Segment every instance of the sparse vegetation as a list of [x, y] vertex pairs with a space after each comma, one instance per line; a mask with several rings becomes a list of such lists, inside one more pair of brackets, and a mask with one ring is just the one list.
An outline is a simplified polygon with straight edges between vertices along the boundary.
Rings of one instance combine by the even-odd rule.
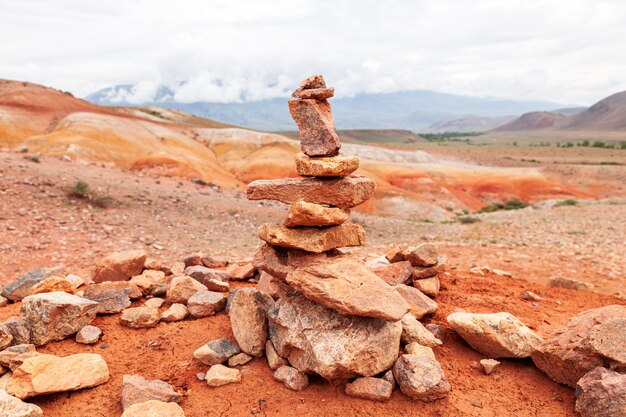
[[29, 158], [30, 160], [31, 161], [36, 163], [40, 163], [40, 157], [37, 155], [33, 155]]
[[555, 204], [555, 207], [570, 206], [576, 206], [580, 203], [575, 199], [566, 199], [560, 201]]
[[92, 192], [91, 188], [88, 183], [82, 180], [77, 180], [74, 184], [69, 191], [69, 196], [73, 198], [84, 200], [95, 207], [106, 209], [115, 206], [118, 202], [114, 198], [107, 194], [101, 195]]
[[458, 220], [461, 224], [471, 224], [476, 223], [481, 221], [482, 220], [478, 217], [474, 216], [460, 216], [459, 215]]
[[85, 181], [79, 180], [73, 185], [73, 186], [70, 190], [70, 195], [77, 198], [87, 198], [90, 186]]
[[419, 135], [429, 142], [457, 142], [470, 143], [469, 137], [475, 137], [479, 136], [483, 134], [482, 132], [444, 132], [442, 133], [420, 133]]
[[488, 205], [484, 207], [477, 212], [482, 213], [489, 213], [501, 210], [516, 210], [524, 208], [529, 205], [518, 199], [512, 199], [502, 203], [493, 203]]

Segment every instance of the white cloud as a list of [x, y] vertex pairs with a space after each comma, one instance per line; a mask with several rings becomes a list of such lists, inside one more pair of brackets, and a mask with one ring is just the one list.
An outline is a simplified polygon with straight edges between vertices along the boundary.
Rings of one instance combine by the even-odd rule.
[[133, 1], [35, 0], [20, 2], [2, 0], [0, 19], [0, 78], [27, 80], [57, 87], [83, 96], [103, 87], [119, 84], [138, 84], [129, 99], [137, 101], [154, 94], [159, 84], [173, 87], [177, 99], [184, 101], [238, 101], [283, 96], [303, 78], [313, 73], [323, 73], [338, 95], [351, 95], [362, 92], [384, 92], [408, 89], [426, 89], [460, 94], [528, 99], [547, 99], [568, 103], [591, 103], [626, 87], [626, 57], [623, 44], [626, 37], [626, 2], [619, 0], [485, 1], [469, 2], [465, 0], [407, 1], [280, 0], [267, 3], [250, 0], [188, 0], [184, 1], [148, 0]]

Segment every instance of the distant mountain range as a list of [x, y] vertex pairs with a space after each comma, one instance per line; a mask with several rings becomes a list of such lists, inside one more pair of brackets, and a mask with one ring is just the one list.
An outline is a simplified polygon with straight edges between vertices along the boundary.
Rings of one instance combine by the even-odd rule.
[[[478, 130], [489, 130], [514, 118], [521, 114], [532, 111], [548, 111], [566, 107], [562, 104], [546, 101], [522, 101], [454, 95], [423, 90], [378, 94], [359, 94], [352, 97], [332, 98], [331, 103], [338, 129], [405, 129], [413, 131], [430, 131], [453, 130], [461, 131]], [[149, 106], [154, 105], [183, 111], [201, 117], [258, 130], [273, 131], [295, 130], [296, 126], [289, 114], [286, 104], [288, 97], [238, 103], [225, 103], [205, 102], [185, 103], [174, 100], [175, 93], [166, 87], [160, 87], [152, 101], [132, 104], [123, 100], [133, 95], [134, 85], [119, 85], [103, 89], [84, 98], [94, 104], [113, 106]], [[443, 128], [437, 126], [443, 123]]]

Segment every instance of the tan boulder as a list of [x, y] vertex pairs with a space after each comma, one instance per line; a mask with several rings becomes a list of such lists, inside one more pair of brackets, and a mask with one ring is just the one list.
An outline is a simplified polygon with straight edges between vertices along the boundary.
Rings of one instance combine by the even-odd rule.
[[28, 358], [16, 369], [7, 385], [7, 393], [22, 399], [34, 396], [76, 390], [96, 386], [109, 381], [109, 372], [107, 364], [101, 356], [97, 354], [82, 353], [63, 357], [44, 354]]
[[436, 359], [433, 349], [430, 347], [424, 346], [416, 342], [412, 342], [405, 345], [405, 350], [407, 354], [421, 356], [429, 358], [433, 360], [437, 360]]
[[42, 281], [36, 284], [30, 288], [30, 295], [52, 292], [65, 292], [70, 294], [74, 294], [76, 290], [74, 286], [71, 282], [64, 278], [56, 276], [51, 276], [46, 278]]
[[241, 366], [246, 364], [250, 362], [253, 358], [252, 356], [247, 354], [247, 353], [242, 352], [233, 356], [228, 359], [228, 366], [230, 367]]
[[226, 270], [227, 275], [229, 280], [243, 280], [251, 278], [254, 276], [257, 270], [253, 262], [238, 262], [230, 264], [229, 265]]
[[413, 268], [407, 260], [393, 263], [380, 265], [373, 268], [374, 273], [390, 285], [394, 286], [401, 284], [406, 284], [412, 276]]
[[302, 201], [298, 201], [292, 204], [283, 225], [288, 227], [307, 226], [329, 226], [342, 224], [349, 219], [349, 210]]
[[93, 271], [92, 277], [93, 283], [98, 283], [106, 281], [121, 281], [128, 280], [132, 277], [141, 274], [147, 256], [145, 250], [132, 250], [114, 253], [106, 257], [96, 264]]
[[381, 378], [368, 377], [356, 378], [353, 382], [346, 385], [345, 393], [350, 396], [374, 401], [385, 401], [390, 398], [393, 390], [393, 387], [391, 383]]
[[438, 249], [436, 245], [431, 243], [425, 243], [419, 245], [411, 250], [405, 255], [406, 259], [415, 267], [428, 267], [436, 265], [438, 261]]
[[221, 364], [217, 364], [210, 367], [206, 374], [205, 379], [208, 386], [213, 387], [219, 387], [227, 384], [241, 382], [241, 373], [239, 369], [229, 368]]
[[259, 238], [270, 244], [287, 248], [297, 249], [315, 253], [319, 253], [342, 247], [353, 246], [361, 246], [365, 244], [365, 233], [362, 227], [355, 223], [345, 223], [340, 225], [321, 228], [315, 227], [289, 228], [281, 225], [271, 224], [264, 224], [259, 227]]
[[287, 283], [300, 292], [306, 297], [327, 307], [347, 315], [377, 318], [394, 321], [400, 320], [409, 309], [408, 303], [391, 287], [379, 278], [362, 262], [349, 258], [337, 258], [300, 267], [288, 274]]
[[344, 177], [348, 176], [358, 169], [359, 165], [359, 158], [355, 156], [346, 156], [320, 157], [312, 158], [302, 153], [295, 154], [296, 171], [300, 176], [307, 177]]
[[121, 417], [185, 417], [185, 414], [183, 410], [178, 404], [171, 402], [164, 402], [156, 400], [150, 400], [145, 402], [132, 405], [127, 409], [124, 412]]
[[30, 294], [30, 290], [33, 286], [42, 281], [46, 278], [59, 272], [62, 268], [40, 268], [28, 272], [20, 278], [14, 281], [9, 283], [3, 287], [1, 295], [9, 300], [15, 301], [19, 301], [21, 300]]
[[368, 200], [374, 193], [377, 184], [371, 179], [359, 176], [351, 176], [340, 178], [288, 178], [272, 180], [259, 180], [251, 182], [247, 188], [247, 197], [251, 200], [274, 200], [290, 204], [300, 200], [312, 203], [329, 205], [342, 208], [352, 208]]
[[177, 403], [181, 402], [183, 398], [181, 394], [174, 389], [170, 384], [160, 380], [148, 380], [139, 375], [123, 375], [122, 382], [122, 406], [125, 411], [130, 407], [135, 404], [143, 403], [147, 401], [154, 400], [165, 402], [173, 402]]
[[439, 294], [440, 288], [440, 282], [439, 277], [435, 276], [430, 278], [418, 279], [414, 279], [413, 282], [414, 287], [418, 289], [426, 295], [434, 298]]
[[393, 287], [393, 289], [399, 293], [406, 301], [409, 305], [409, 312], [414, 315], [418, 319], [420, 319], [426, 315], [433, 314], [438, 308], [438, 304], [434, 301], [425, 295], [418, 289], [410, 286], [400, 284]]
[[77, 289], [85, 284], [85, 280], [82, 277], [75, 274], [69, 274], [64, 278], [68, 281], [73, 285], [75, 289]]
[[236, 292], [231, 302], [229, 312], [230, 320], [233, 334], [242, 351], [256, 357], [261, 357], [264, 351], [265, 343], [268, 337], [267, 324], [265, 313], [258, 298], [260, 294], [258, 291], [251, 288], [242, 288]]
[[187, 303], [187, 309], [192, 316], [197, 318], [211, 316], [224, 309], [226, 302], [226, 296], [220, 292], [206, 291], [200, 291], [190, 297]]
[[451, 387], [445, 376], [439, 363], [427, 355], [422, 356], [418, 355], [405, 354], [400, 356], [393, 367], [393, 375], [401, 390], [404, 394], [413, 399], [428, 402], [443, 398], [449, 395]]
[[401, 341], [406, 344], [415, 343], [419, 343], [420, 345], [432, 348], [440, 345], [443, 343], [438, 339], [417, 320], [412, 314], [408, 313], [403, 316], [401, 321], [403, 329], [401, 337]]
[[174, 277], [170, 283], [170, 286], [167, 292], [166, 298], [169, 303], [177, 303], [186, 304], [189, 299], [195, 294], [201, 291], [207, 291], [207, 287], [189, 276], [182, 275]]
[[298, 100], [289, 100], [288, 104], [291, 115], [298, 126], [300, 133], [300, 143], [302, 152], [310, 156], [332, 156], [337, 155], [341, 146], [338, 135], [335, 130], [335, 126], [330, 105], [326, 100], [304, 99]]
[[145, 270], [141, 275], [134, 276], [129, 282], [141, 291], [143, 296], [149, 295], [154, 289], [164, 282], [164, 273], [160, 271], [149, 271]]
[[161, 315], [160, 320], [167, 323], [180, 321], [185, 319], [189, 313], [187, 307], [183, 304], [178, 303], [174, 303], [165, 311]]
[[256, 286], [257, 290], [266, 294], [267, 294], [276, 301], [293, 289], [289, 285], [266, 272], [262, 271], [259, 278], [259, 281]]
[[122, 311], [120, 318], [120, 324], [128, 327], [137, 329], [142, 328], [150, 328], [156, 326], [161, 318], [158, 310], [147, 306], [139, 306], [141, 307], [128, 308]]
[[24, 402], [18, 398], [7, 394], [4, 390], [0, 389], [0, 416], [9, 417], [43, 417], [44, 415], [42, 409], [37, 405]]

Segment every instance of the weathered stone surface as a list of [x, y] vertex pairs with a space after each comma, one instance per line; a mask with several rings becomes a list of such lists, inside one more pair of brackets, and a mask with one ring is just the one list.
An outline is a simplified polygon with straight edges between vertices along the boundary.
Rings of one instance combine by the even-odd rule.
[[359, 176], [350, 176], [342, 178], [306, 178], [302, 179], [294, 178], [288, 178], [273, 180], [259, 180], [251, 182], [247, 188], [247, 197], [251, 200], [274, 200], [289, 204], [300, 200], [312, 203], [329, 205], [342, 208], [352, 208], [368, 200], [374, 193], [376, 184], [372, 179]]
[[144, 263], [144, 268], [150, 270], [157, 270], [162, 271], [165, 275], [169, 275], [172, 273], [171, 269], [160, 260], [153, 258], [147, 258], [145, 262]]
[[53, 292], [29, 296], [23, 299], [21, 310], [21, 315], [30, 330], [31, 343], [40, 346], [52, 341], [61, 340], [75, 333], [95, 319], [98, 304], [90, 300], [62, 292]]
[[439, 293], [440, 289], [440, 282], [439, 277], [435, 276], [430, 278], [418, 279], [414, 279], [413, 282], [414, 287], [418, 289], [423, 293], [428, 296], [432, 297], [436, 297]]
[[401, 341], [407, 344], [415, 342], [428, 347], [435, 347], [440, 345], [443, 343], [438, 339], [429, 331], [410, 313], [403, 315], [401, 322], [403, 328], [401, 337]]
[[585, 311], [571, 318], [566, 325], [560, 328], [543, 342], [531, 356], [537, 367], [543, 371], [554, 381], [574, 387], [577, 382], [586, 373], [597, 366], [625, 369], [626, 365], [626, 306], [612, 305]]
[[190, 314], [194, 317], [205, 317], [213, 315], [222, 310], [223, 310], [226, 304], [226, 297], [223, 293], [210, 291], [200, 291], [190, 297], [187, 303], [187, 307]]
[[265, 347], [265, 352], [269, 367], [274, 370], [278, 369], [279, 367], [290, 364], [278, 354], [271, 340], [267, 340]]
[[229, 264], [228, 260], [222, 257], [218, 256], [206, 256], [201, 259], [202, 265], [203, 265], [208, 268], [216, 268], [225, 267]]
[[30, 294], [30, 289], [39, 282], [59, 271], [62, 268], [41, 268], [29, 272], [16, 281], [8, 284], [4, 287], [1, 295], [6, 298], [13, 301], [19, 301], [21, 300]]
[[183, 320], [189, 315], [188, 310], [186, 306], [182, 304], [178, 303], [174, 303], [165, 311], [161, 315], [161, 321], [169, 323]]
[[496, 360], [492, 359], [483, 359], [479, 361], [483, 369], [483, 372], [487, 375], [489, 375], [494, 372], [496, 368], [500, 365], [500, 362]]
[[323, 75], [314, 75], [302, 80], [298, 88], [298, 89], [302, 90], [322, 88], [326, 88], [325, 79], [324, 81]]
[[422, 356], [416, 355], [406, 354], [400, 356], [393, 367], [393, 373], [396, 381], [404, 394], [413, 399], [428, 402], [443, 398], [449, 394], [451, 387], [445, 376], [439, 363], [426, 355]]
[[349, 219], [349, 210], [302, 201], [298, 201], [292, 204], [283, 225], [288, 227], [307, 226], [329, 226], [342, 224]]
[[381, 378], [391, 384], [392, 388], [392, 390], [394, 389], [396, 384], [395, 379], [393, 375], [393, 371], [391, 369], [386, 372], [385, 372]]
[[397, 247], [395, 247], [391, 249], [385, 254], [385, 258], [391, 263], [406, 261], [407, 248]]
[[373, 376], [390, 368], [396, 359], [398, 354], [402, 327], [399, 322], [390, 322], [385, 320], [342, 315], [333, 310], [309, 300], [299, 294], [290, 294], [278, 301], [267, 313], [270, 324], [270, 338], [279, 355], [289, 360], [292, 366], [304, 373], [316, 373], [328, 380], [361, 376]]
[[438, 251], [437, 246], [431, 243], [425, 243], [417, 246], [407, 253], [405, 257], [414, 267], [428, 267], [436, 265], [438, 261]]
[[205, 376], [206, 381], [208, 386], [215, 387], [219, 387], [227, 384], [239, 382], [241, 381], [241, 374], [238, 369], [230, 368], [220, 364], [217, 364], [210, 367]]
[[437, 264], [433, 266], [425, 267], [415, 267], [413, 271], [413, 280], [417, 280], [436, 276], [442, 274], [446, 271], [446, 264], [447, 258], [444, 256], [439, 256], [437, 259]]
[[7, 385], [7, 393], [23, 399], [37, 395], [41, 395], [67, 391], [71, 391], [99, 385], [109, 380], [109, 372], [107, 364], [99, 354], [88, 354], [84, 353], [61, 357], [44, 354], [28, 358], [16, 369]]
[[1, 327], [8, 329], [12, 336], [12, 340], [11, 344], [14, 345], [26, 344], [30, 343], [30, 329], [29, 327], [22, 317], [10, 317], [0, 324]]
[[141, 274], [147, 257], [146, 252], [142, 250], [132, 250], [114, 253], [106, 257], [96, 264], [93, 271], [92, 277], [93, 283], [98, 283], [106, 281], [123, 281], [128, 280], [132, 277]]
[[433, 349], [430, 347], [424, 346], [416, 342], [413, 342], [406, 345], [405, 348], [406, 353], [412, 355], [417, 355], [417, 356], [430, 358], [434, 360], [436, 359]]
[[27, 358], [38, 355], [35, 346], [32, 344], [21, 344], [12, 346], [5, 349], [0, 352], [0, 365], [7, 368], [13, 370], [20, 366]]
[[408, 310], [408, 304], [396, 291], [377, 276], [362, 262], [348, 258], [337, 258], [300, 267], [289, 273], [287, 277], [287, 283], [300, 292], [306, 297], [343, 314], [384, 319], [394, 321], [400, 320]]
[[201, 291], [207, 291], [207, 287], [189, 276], [183, 275], [172, 278], [166, 297], [167, 301], [171, 303], [177, 303], [186, 304], [189, 299], [195, 294]]
[[26, 403], [18, 398], [7, 394], [4, 390], [0, 389], [0, 416], [11, 417], [43, 417], [44, 415], [42, 410], [38, 405]]
[[0, 295], [0, 308], [5, 307], [8, 305], [9, 301], [8, 299]]
[[585, 374], [576, 384], [576, 411], [583, 417], [619, 417], [626, 416], [626, 375], [601, 367], [597, 367]]
[[241, 350], [239, 346], [227, 339], [223, 338], [211, 341], [197, 349], [194, 353], [194, 357], [204, 364], [209, 365], [221, 364], [226, 361], [231, 357], [241, 352]]
[[158, 297], [154, 297], [149, 299], [145, 301], [144, 305], [151, 308], [158, 309], [164, 304], [165, 300], [162, 300], [164, 299]]
[[85, 280], [81, 277], [75, 274], [69, 274], [64, 278], [68, 281], [73, 285], [75, 289], [77, 289], [85, 284]]
[[288, 388], [295, 391], [301, 391], [307, 387], [309, 383], [308, 376], [294, 368], [289, 366], [280, 366], [274, 373], [274, 379], [281, 382]]
[[226, 271], [230, 280], [243, 280], [251, 278], [255, 275], [256, 271], [255, 265], [251, 262], [236, 262], [238, 263], [233, 263], [228, 266]]
[[444, 327], [438, 324], [434, 323], [430, 323], [426, 325], [425, 324], [425, 328], [431, 332], [438, 339], [443, 343], [445, 343], [446, 337], [446, 335]]
[[284, 281], [290, 269], [288, 262], [288, 249], [277, 246], [275, 246], [265, 243], [263, 243], [255, 255], [253, 261], [254, 265], [261, 271], [265, 272], [280, 280]]
[[259, 291], [249, 288], [243, 288], [236, 292], [232, 300], [229, 311], [230, 320], [233, 334], [242, 351], [256, 357], [262, 356], [267, 338], [268, 338], [267, 321], [263, 310], [258, 299]]
[[373, 269], [374, 273], [390, 285], [394, 286], [401, 284], [406, 284], [412, 276], [413, 268], [407, 260], [379, 266]]
[[362, 377], [354, 380], [353, 382], [346, 385], [345, 393], [350, 396], [375, 401], [387, 401], [391, 396], [393, 388], [392, 384], [384, 379], [371, 377]]
[[407, 302], [409, 305], [409, 312], [414, 315], [418, 319], [420, 319], [426, 315], [434, 313], [438, 308], [438, 304], [434, 301], [415, 288], [410, 286], [400, 284], [393, 287], [393, 289], [399, 293]]
[[300, 176], [307, 177], [344, 177], [348, 176], [358, 169], [359, 165], [359, 158], [355, 156], [346, 156], [320, 157], [312, 158], [302, 153], [298, 153], [295, 157], [296, 171]]
[[277, 300], [288, 293], [293, 290], [289, 285], [266, 272], [262, 271], [259, 278], [259, 281], [256, 286], [257, 290], [266, 294], [267, 294], [275, 300]]
[[139, 307], [129, 308], [122, 311], [120, 318], [120, 324], [128, 327], [137, 329], [140, 328], [148, 328], [156, 326], [160, 319], [160, 315], [158, 309], [145, 306], [141, 306]]
[[4, 325], [0, 324], [0, 350], [4, 349], [13, 344], [13, 335], [11, 331], [11, 329]]
[[365, 233], [362, 227], [355, 223], [345, 223], [340, 225], [321, 228], [315, 227], [289, 228], [281, 225], [271, 224], [264, 224], [259, 227], [259, 238], [270, 244], [287, 248], [299, 249], [310, 252], [319, 253], [342, 247], [353, 246], [361, 246], [365, 244]]
[[207, 287], [208, 291], [213, 291], [228, 292], [230, 288], [229, 283], [228, 285], [229, 276], [228, 272], [209, 268], [199, 265], [191, 266], [186, 268], [184, 273]]
[[297, 88], [292, 94], [292, 97], [296, 98], [305, 99], [325, 100], [334, 96], [334, 88], [330, 87], [326, 88], [304, 89]]
[[129, 282], [140, 290], [144, 297], [149, 294], [158, 286], [165, 282], [164, 273], [160, 271], [148, 270], [144, 270], [142, 274], [132, 277]]
[[244, 365], [251, 361], [254, 358], [246, 353], [242, 352], [242, 353], [237, 354], [228, 359], [228, 366], [231, 367], [239, 366]]
[[130, 406], [152, 400], [164, 402], [171, 402], [178, 403], [182, 401], [182, 395], [178, 392], [169, 384], [160, 380], [148, 380], [139, 375], [123, 375], [122, 384], [122, 405], [124, 410], [128, 409]]
[[540, 337], [522, 323], [517, 317], [505, 312], [490, 314], [478, 314], [459, 312], [448, 315], [447, 320], [453, 330], [459, 334], [472, 348], [485, 355], [492, 358], [522, 358], [529, 357], [542, 341]]
[[75, 288], [69, 281], [64, 278], [52, 275], [46, 278], [40, 282], [34, 285], [30, 289], [30, 295], [51, 292], [65, 292], [71, 294], [75, 293]]
[[593, 290], [594, 286], [593, 284], [569, 278], [555, 277], [556, 278], [551, 278], [549, 282], [549, 286], [554, 287], [562, 288], [571, 289], [579, 291], [589, 291]]
[[124, 411], [121, 417], [185, 417], [185, 414], [182, 408], [177, 404], [173, 402], [164, 402], [156, 400], [150, 400], [145, 402], [132, 405]]
[[309, 156], [333, 156], [338, 154], [341, 146], [338, 136], [336, 132], [330, 104], [326, 100], [304, 99], [299, 100], [289, 100], [288, 104], [291, 115], [298, 127], [300, 132], [300, 143], [302, 152]]
[[93, 344], [98, 342], [102, 334], [101, 329], [95, 326], [87, 325], [82, 328], [76, 335], [76, 342], [83, 344]]
[[142, 294], [136, 286], [125, 281], [119, 281], [117, 282], [106, 282], [88, 285], [84, 291], [83, 296], [88, 299], [99, 303], [98, 310], [98, 314], [113, 314], [118, 313], [131, 306], [131, 298], [140, 297]]

